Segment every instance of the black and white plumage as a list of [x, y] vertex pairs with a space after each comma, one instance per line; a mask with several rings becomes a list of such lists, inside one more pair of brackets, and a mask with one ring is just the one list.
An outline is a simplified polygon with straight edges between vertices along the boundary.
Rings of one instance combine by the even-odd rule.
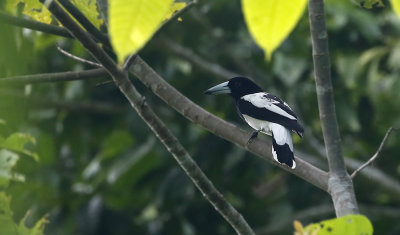
[[291, 131], [296, 132], [301, 138], [304, 131], [302, 126], [297, 122], [297, 117], [290, 107], [286, 103], [276, 96], [262, 91], [262, 89], [248, 78], [242, 77], [235, 77], [228, 81], [208, 89], [204, 94], [221, 94], [225, 93], [229, 94], [235, 99], [237, 111], [240, 117], [249, 125], [256, 130], [249, 140], [249, 142], [258, 135], [258, 131], [272, 136], [272, 153], [275, 160], [282, 164], [285, 164], [294, 170], [296, 166], [293, 153], [293, 147]]

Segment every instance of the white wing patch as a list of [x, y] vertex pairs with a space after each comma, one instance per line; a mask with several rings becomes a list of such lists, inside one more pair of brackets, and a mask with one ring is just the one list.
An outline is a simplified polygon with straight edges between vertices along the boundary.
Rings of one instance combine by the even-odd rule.
[[[279, 104], [279, 101], [274, 100], [263, 96], [267, 93], [263, 92], [258, 92], [260, 93], [256, 93], [243, 96], [241, 99], [245, 100], [251, 103], [255, 106], [259, 108], [265, 108], [272, 112], [276, 113], [280, 115], [288, 118], [293, 120], [297, 120], [297, 118], [290, 114], [285, 111], [275, 104]], [[283, 104], [287, 106], [286, 102]]]

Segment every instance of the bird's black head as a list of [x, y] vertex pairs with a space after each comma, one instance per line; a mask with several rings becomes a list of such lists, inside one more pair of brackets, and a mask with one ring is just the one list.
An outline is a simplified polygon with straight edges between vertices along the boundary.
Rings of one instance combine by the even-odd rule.
[[213, 95], [216, 94], [221, 94], [225, 93], [229, 94], [236, 99], [238, 99], [244, 95], [262, 92], [262, 89], [257, 85], [249, 79], [244, 77], [234, 77], [228, 81], [215, 86], [205, 91], [205, 94]]

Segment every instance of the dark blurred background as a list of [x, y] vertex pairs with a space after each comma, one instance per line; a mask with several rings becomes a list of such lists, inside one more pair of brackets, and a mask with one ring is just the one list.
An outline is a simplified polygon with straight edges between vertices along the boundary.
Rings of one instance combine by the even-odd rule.
[[[16, 170], [26, 176], [26, 183], [13, 182], [6, 191], [12, 198], [12, 208], [17, 221], [29, 210], [28, 224], [48, 213], [50, 222], [45, 229], [45, 234], [115, 234], [234, 234], [233, 230], [203, 197], [113, 84], [98, 85], [108, 79], [104, 77], [81, 81], [0, 87], [0, 118], [6, 121], [8, 125], [0, 125], [0, 132], [5, 136], [16, 131], [28, 132], [37, 139], [35, 150], [39, 153], [40, 163], [26, 157], [19, 160]], [[237, 115], [231, 99], [225, 96], [215, 97], [203, 96], [204, 90], [226, 79], [233, 73], [251, 77], [268, 92], [276, 94], [288, 102], [299, 115], [307, 131], [304, 139], [294, 137], [295, 149], [299, 156], [327, 170], [318, 111], [313, 72], [308, 19], [306, 11], [295, 29], [274, 54], [270, 62], [265, 62], [262, 50], [256, 46], [247, 29], [242, 15], [240, 1], [220, 0], [203, 0], [181, 16], [182, 20], [170, 23], [153, 38], [140, 53], [144, 60], [171, 84], [193, 101], [218, 116], [250, 130]], [[346, 0], [326, 1], [326, 10], [336, 107], [344, 155], [351, 161], [361, 163], [367, 160], [374, 154], [389, 126], [400, 127], [400, 20], [384, 0], [386, 7], [369, 10], [360, 8]], [[316, 187], [222, 139], [193, 124], [166, 105], [132, 77], [132, 81], [221, 192], [243, 215], [257, 234], [292, 234], [292, 223], [295, 218], [305, 224], [335, 217], [330, 196]], [[89, 67], [62, 55], [56, 48], [56, 43], [71, 53], [92, 60], [83, 47], [75, 41], [6, 25], [0, 23], [0, 77], [88, 69]], [[400, 234], [400, 192], [399, 188], [400, 180], [400, 134], [392, 133], [379, 157], [372, 166], [373, 173], [386, 173], [380, 181], [370, 175], [358, 175], [354, 181], [357, 198], [362, 212], [371, 219], [376, 234]], [[270, 137], [260, 136], [268, 141]]]

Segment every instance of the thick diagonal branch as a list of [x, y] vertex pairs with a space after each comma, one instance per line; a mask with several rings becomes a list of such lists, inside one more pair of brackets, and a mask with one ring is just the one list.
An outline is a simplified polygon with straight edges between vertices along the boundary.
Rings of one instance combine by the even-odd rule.
[[267, 142], [256, 139], [250, 146], [246, 145], [251, 133], [219, 118], [200, 107], [185, 96], [169, 84], [144, 61], [138, 56], [131, 65], [129, 71], [133, 73], [137, 78], [170, 106], [180, 113], [186, 118], [193, 122], [202, 126], [216, 135], [240, 146], [282, 168], [302, 178], [320, 188], [326, 191], [327, 189], [327, 173], [299, 158], [296, 158], [296, 163], [298, 166], [294, 171], [277, 163], [273, 159], [271, 152], [271, 144]]
[[47, 6], [51, 13], [64, 25], [104, 67], [112, 77], [115, 83], [128, 100], [132, 106], [138, 113], [177, 161], [198, 188], [203, 194], [231, 225], [235, 229], [238, 234], [254, 234], [254, 233], [242, 216], [229, 204], [207, 178], [180, 143], [177, 139], [157, 116], [148, 105], [145, 99], [135, 88], [130, 81], [126, 72], [120, 70], [116, 64], [111, 59], [80, 26], [75, 23], [69, 16], [56, 2], [53, 1]]
[[338, 125], [337, 123], [332, 84], [330, 74], [330, 64], [328, 42], [328, 36], [325, 23], [324, 8], [324, 0], [309, 0], [309, 17], [312, 42], [314, 69], [317, 94], [319, 111], [324, 139], [329, 165], [329, 173], [328, 188], [333, 200], [337, 216], [343, 216], [347, 214], [358, 214], [358, 207], [354, 192], [353, 184], [346, 170], [341, 148], [341, 143]]

